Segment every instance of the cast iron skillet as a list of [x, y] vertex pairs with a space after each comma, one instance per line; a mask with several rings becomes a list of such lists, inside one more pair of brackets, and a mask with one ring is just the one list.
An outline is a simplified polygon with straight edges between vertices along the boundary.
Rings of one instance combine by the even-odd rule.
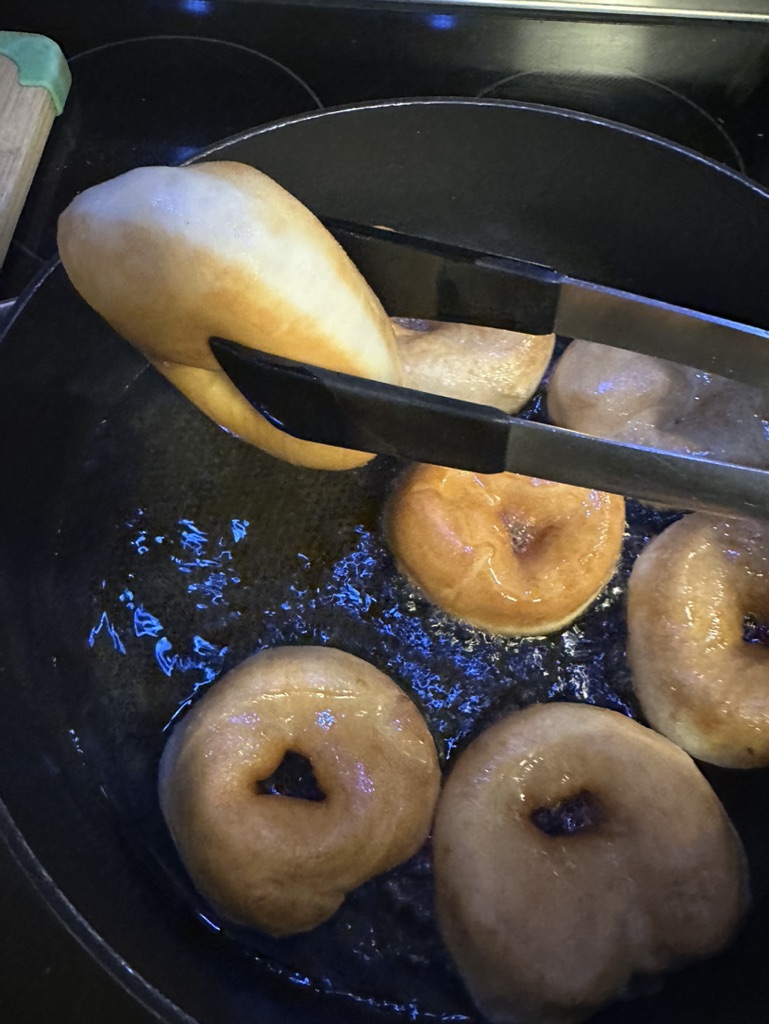
[[[384, 459], [351, 474], [326, 474], [287, 467], [226, 436], [172, 390], [77, 297], [55, 264], [25, 294], [0, 346], [2, 637], [0, 648], [0, 786], [5, 835], [56, 911], [103, 965], [165, 1020], [248, 1024], [478, 1019], [441, 948], [430, 913], [430, 848], [403, 867], [355, 892], [333, 921], [307, 936], [275, 942], [255, 933], [229, 931], [191, 890], [163, 828], [155, 799], [155, 772], [167, 724], [220, 673], [263, 645], [316, 642], [341, 646], [388, 670], [423, 706], [445, 763], [496, 716], [537, 699], [585, 700], [637, 714], [624, 656], [624, 582], [632, 560], [648, 538], [673, 517], [631, 506], [623, 566], [600, 602], [574, 627], [553, 639], [504, 642], [455, 623], [423, 602], [399, 578], [380, 539], [381, 507], [398, 465]], [[226, 141], [203, 157], [246, 160], [265, 170], [320, 213], [383, 224], [550, 264], [567, 273], [769, 327], [769, 195], [742, 177], [685, 149], [622, 126], [555, 109], [495, 101], [429, 100], [388, 103], [306, 115]], [[659, 992], [614, 1005], [596, 1018], [608, 1022], [763, 1022], [769, 987], [765, 970], [769, 809], [765, 774], [707, 770], [746, 844], [753, 875], [754, 909], [737, 943], [719, 958], [676, 975]]]

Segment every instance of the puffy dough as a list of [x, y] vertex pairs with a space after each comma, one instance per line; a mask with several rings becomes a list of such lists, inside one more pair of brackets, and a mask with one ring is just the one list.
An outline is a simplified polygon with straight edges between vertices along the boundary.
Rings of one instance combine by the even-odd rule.
[[497, 723], [475, 740], [459, 758], [439, 800], [434, 840], [438, 919], [443, 935], [474, 1001], [493, 1024], [567, 1024], [585, 1019], [606, 1002], [621, 994], [634, 975], [654, 975], [716, 953], [732, 938], [747, 904], [747, 879], [742, 846], [715, 794], [688, 755], [663, 737], [616, 712], [584, 705], [558, 703], [531, 707]]
[[[173, 838], [195, 886], [227, 919], [281, 936], [309, 930], [333, 915], [350, 889], [408, 859], [427, 839], [441, 780], [435, 745], [418, 708], [391, 679], [361, 659], [332, 648], [300, 647], [270, 649], [250, 658], [217, 682], [174, 729], [161, 758], [159, 788], [162, 810]], [[317, 801], [259, 791], [259, 783], [270, 778], [289, 752], [307, 758], [325, 799]]]
[[548, 413], [557, 425], [588, 434], [660, 449], [708, 456], [718, 460], [759, 467], [769, 467], [769, 397], [760, 389], [660, 359], [578, 339], [570, 344], [556, 365], [548, 389]]
[[533, 335], [472, 325], [396, 319], [394, 323], [397, 345], [401, 361], [404, 385], [418, 390], [491, 406], [509, 413], [517, 412], [531, 398], [543, 376], [553, 352], [554, 335]]
[[234, 162], [214, 162], [185, 167], [143, 167], [83, 191], [61, 215], [57, 240], [63, 265], [76, 289], [121, 335], [138, 347], [169, 380], [224, 428], [275, 455], [301, 465], [340, 470], [365, 463], [371, 456], [297, 440], [276, 429], [255, 411], [229, 381], [209, 349], [209, 336], [222, 336], [251, 347], [361, 376], [398, 384], [399, 370], [392, 326], [375, 296], [337, 242], [302, 204], [263, 173]]
[[399, 568], [434, 602], [450, 614], [490, 632], [508, 635], [540, 635], [564, 628], [590, 606], [612, 575], [620, 554], [625, 522], [623, 497], [509, 473], [487, 475], [420, 464], [407, 471], [396, 486], [386, 513], [387, 538]]
[[697, 758], [727, 767], [745, 768], [769, 766], [769, 647], [749, 627], [765, 627], [769, 620], [769, 523], [746, 520], [724, 520], [697, 512], [671, 525], [649, 544], [636, 561], [628, 583], [628, 655], [635, 689], [644, 715], [653, 726]]

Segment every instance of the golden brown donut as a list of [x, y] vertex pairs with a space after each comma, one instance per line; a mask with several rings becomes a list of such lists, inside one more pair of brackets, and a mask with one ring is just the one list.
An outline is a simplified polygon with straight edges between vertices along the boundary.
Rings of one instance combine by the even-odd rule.
[[[333, 648], [302, 647], [270, 649], [250, 658], [217, 682], [173, 730], [160, 762], [159, 789], [162, 812], [194, 885], [227, 919], [280, 936], [310, 930], [334, 914], [349, 890], [411, 857], [427, 838], [439, 789], [440, 773], [434, 742], [417, 707], [392, 680], [363, 660]], [[258, 783], [271, 777], [289, 751], [308, 759], [325, 799], [318, 802], [258, 791]]]
[[452, 615], [488, 631], [512, 636], [545, 634], [564, 628], [587, 609], [611, 577], [619, 556], [624, 528], [624, 498], [511, 473], [488, 475], [419, 464], [409, 469], [397, 484], [386, 513], [386, 534], [398, 567], [436, 604]]
[[297, 440], [276, 429], [255, 411], [224, 374], [209, 348], [208, 338], [215, 334], [268, 352], [361, 376], [398, 384], [400, 378], [393, 329], [378, 300], [340, 246], [306, 207], [264, 174], [244, 164], [221, 161], [185, 167], [140, 167], [85, 191], [75, 198], [59, 218], [58, 243], [64, 269], [83, 298], [202, 410], [224, 428], [276, 456], [301, 465], [329, 469], [345, 469], [365, 463], [372, 456]]
[[442, 934], [475, 1003], [492, 1024], [565, 1024], [580, 1021], [620, 994], [636, 975], [655, 975], [719, 952], [732, 938], [747, 904], [747, 876], [742, 846], [716, 795], [689, 756], [663, 737], [616, 712], [585, 705], [558, 703], [531, 707], [502, 720], [480, 735], [459, 757], [439, 801], [434, 834], [437, 915]]
[[761, 389], [646, 355], [580, 340], [571, 343], [557, 363], [549, 384], [547, 401], [549, 416], [557, 425], [592, 435], [661, 449], [708, 456], [718, 460], [765, 468], [769, 466], [769, 438], [765, 429], [769, 416], [769, 397]]
[[551, 358], [555, 340], [554, 335], [539, 336], [472, 325], [419, 320], [393, 319], [396, 341], [401, 362], [404, 385], [422, 391], [495, 407], [509, 413], [517, 412], [530, 399], [540, 382]]
[[747, 520], [724, 520], [698, 512], [673, 523], [649, 544], [635, 562], [629, 581], [628, 604], [628, 656], [635, 689], [644, 715], [653, 726], [697, 758], [727, 767], [749, 768], [769, 765], [769, 646], [744, 639], [746, 621], [769, 623], [769, 523]]

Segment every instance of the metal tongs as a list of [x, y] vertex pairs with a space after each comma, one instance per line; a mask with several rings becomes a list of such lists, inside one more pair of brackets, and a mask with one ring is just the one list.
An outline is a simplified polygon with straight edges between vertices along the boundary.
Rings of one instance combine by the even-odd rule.
[[[607, 440], [511, 416], [493, 408], [361, 378], [263, 353], [225, 339], [211, 338], [211, 348], [225, 372], [253, 406], [274, 425], [298, 438], [347, 448], [484, 473], [507, 471], [613, 492], [680, 508], [769, 518], [769, 471]], [[543, 266], [353, 223], [325, 220], [326, 226], [342, 245], [387, 309], [400, 317], [477, 324], [537, 334], [557, 333], [634, 350], [763, 387], [769, 387], [769, 332], [749, 326], [570, 278]]]

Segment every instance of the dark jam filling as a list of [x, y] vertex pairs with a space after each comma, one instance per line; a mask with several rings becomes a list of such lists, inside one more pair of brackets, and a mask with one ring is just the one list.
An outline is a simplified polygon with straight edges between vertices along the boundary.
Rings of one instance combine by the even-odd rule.
[[745, 615], [743, 619], [743, 640], [748, 643], [765, 645], [763, 646], [769, 646], [769, 621], [763, 619], [758, 619], [751, 615]]
[[545, 834], [552, 837], [569, 836], [597, 828], [601, 824], [603, 817], [601, 805], [596, 796], [587, 790], [583, 790], [553, 807], [540, 807], [532, 812], [531, 817], [533, 824]]
[[277, 769], [266, 779], [257, 782], [256, 789], [260, 795], [275, 795], [318, 802], [326, 800], [326, 796], [320, 787], [314, 774], [310, 761], [302, 755], [288, 750]]

